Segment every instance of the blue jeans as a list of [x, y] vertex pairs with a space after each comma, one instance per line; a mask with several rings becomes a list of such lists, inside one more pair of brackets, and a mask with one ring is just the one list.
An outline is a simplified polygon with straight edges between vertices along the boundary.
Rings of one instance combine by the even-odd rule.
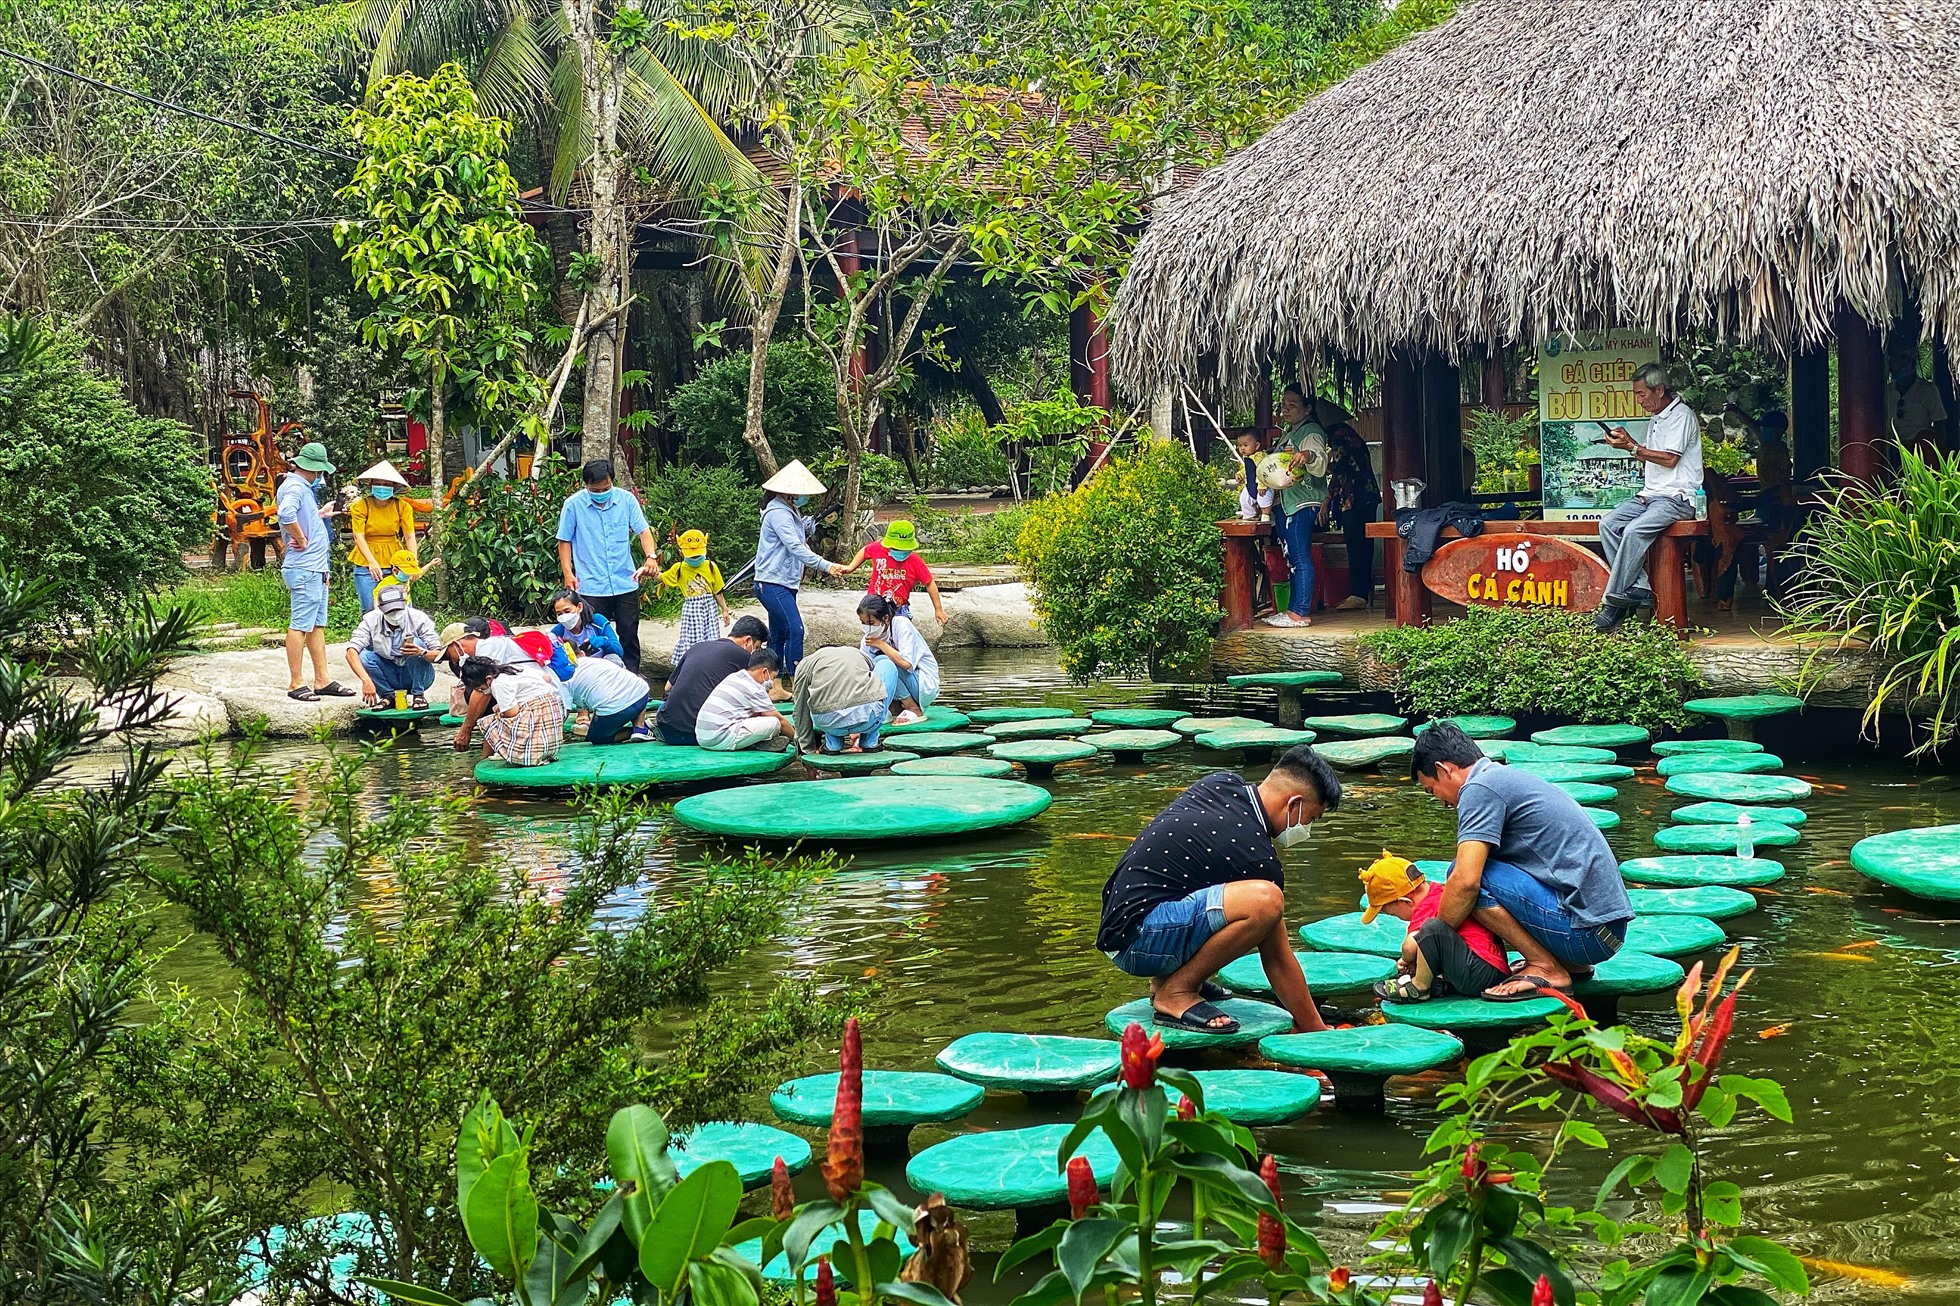
[[1490, 860], [1484, 868], [1476, 905], [1481, 908], [1502, 907], [1541, 945], [1565, 966], [1593, 967], [1613, 957], [1621, 948], [1629, 921], [1625, 920], [1591, 927], [1575, 924], [1555, 889], [1514, 865]]
[[1291, 575], [1289, 611], [1300, 616], [1311, 616], [1315, 597], [1315, 572], [1311, 554], [1312, 540], [1320, 505], [1308, 504], [1285, 517], [1280, 529], [1282, 541]]
[[823, 735], [825, 750], [832, 752], [840, 751], [846, 746], [847, 735], [858, 734], [861, 748], [872, 749], [878, 746], [880, 732], [888, 710], [883, 700], [831, 712], [813, 714], [812, 722], [814, 729]]
[[805, 628], [797, 605], [798, 591], [786, 586], [757, 581], [754, 586], [754, 593], [768, 615], [769, 638], [768, 646], [777, 653], [782, 663], [781, 675], [785, 678], [793, 678], [796, 667], [803, 654]]
[[874, 655], [871, 665], [873, 672], [885, 687], [885, 703], [888, 713], [892, 703], [900, 699], [909, 699], [917, 703], [922, 711], [930, 706], [932, 700], [922, 694], [916, 670], [901, 671], [889, 657], [881, 653]]
[[407, 658], [399, 665], [377, 654], [370, 649], [360, 652], [360, 662], [379, 693], [385, 697], [399, 691], [404, 691], [414, 694], [423, 694], [433, 685], [435, 674], [433, 665], [418, 657]]
[[282, 569], [282, 579], [289, 592], [290, 605], [289, 630], [307, 632], [326, 626], [328, 615], [328, 576], [326, 572], [294, 569]]
[[357, 561], [352, 564], [352, 578], [363, 613], [371, 611], [374, 605], [373, 595], [380, 582], [373, 577], [365, 565]]
[[1157, 904], [1141, 921], [1129, 944], [1120, 952], [1111, 955], [1111, 960], [1123, 973], [1146, 979], [1171, 974], [1191, 959], [1214, 933], [1223, 928], [1227, 920], [1222, 907], [1223, 884], [1210, 886], [1178, 899]]
[[621, 729], [633, 723], [646, 708], [651, 695], [641, 696], [638, 702], [620, 711], [604, 714], [594, 714], [589, 724], [586, 735], [587, 741], [595, 745], [607, 745], [615, 742], [615, 737]]

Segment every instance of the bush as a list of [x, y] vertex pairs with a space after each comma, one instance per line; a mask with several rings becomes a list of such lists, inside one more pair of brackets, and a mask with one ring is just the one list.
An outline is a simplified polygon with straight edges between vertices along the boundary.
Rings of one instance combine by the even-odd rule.
[[[916, 489], [904, 464], [893, 458], [867, 451], [860, 461], [861, 505], [866, 506], [895, 502], [909, 498]], [[848, 472], [848, 460], [840, 449], [811, 464], [814, 473], [833, 491], [841, 491]]]
[[1456, 620], [1434, 625], [1394, 627], [1363, 635], [1361, 645], [1398, 671], [1397, 698], [1408, 707], [1431, 716], [1471, 713], [1538, 714], [1596, 723], [1628, 722], [1654, 729], [1691, 724], [1680, 705], [1705, 683], [1673, 630], [1657, 622], [1622, 627], [1609, 635], [1594, 630], [1591, 615], [1537, 609], [1472, 607]]
[[[765, 364], [764, 430], [780, 463], [802, 458], [807, 464], [837, 445], [835, 377], [829, 365], [811, 347], [800, 342], [780, 341], [771, 344]], [[681, 455], [690, 462], [728, 466], [753, 476], [760, 470], [743, 436], [751, 355], [745, 351], [715, 359], [692, 380], [674, 389], [668, 403], [681, 437]]]
[[991, 512], [949, 512], [933, 508], [923, 495], [915, 497], [908, 510], [929, 563], [936, 565], [948, 563], [1001, 564], [1012, 563], [1015, 544], [1035, 505], [1028, 503], [1016, 504]]
[[665, 561], [674, 561], [674, 532], [698, 529], [708, 533], [710, 554], [727, 573], [748, 560], [754, 552], [759, 535], [761, 492], [756, 482], [735, 468], [674, 466], [637, 487], [648, 521], [668, 555]]
[[122, 398], [114, 385], [92, 374], [81, 361], [81, 342], [67, 335], [50, 335], [28, 320], [0, 317], [0, 553], [62, 580], [50, 611], [65, 617], [100, 617], [118, 602], [154, 592], [183, 576], [182, 553], [210, 540], [215, 502], [212, 476], [197, 436], [178, 422], [141, 415]]
[[544, 618], [550, 594], [562, 585], [557, 550], [557, 526], [565, 500], [580, 488], [579, 471], [554, 458], [544, 467], [538, 480], [485, 476], [471, 481], [445, 511], [440, 540], [443, 564], [448, 571], [450, 604], [469, 611], [495, 615], [506, 620], [536, 620]]
[[1008, 463], [997, 432], [990, 429], [977, 411], [968, 410], [937, 428], [931, 433], [932, 447], [924, 470], [927, 486], [946, 491], [999, 488], [1007, 484], [1009, 472]]
[[1132, 451], [1117, 454], [1079, 490], [1035, 502], [1016, 542], [1014, 556], [1033, 586], [1036, 610], [1059, 651], [1062, 668], [1074, 679], [1147, 671], [1152, 674], [1197, 674], [1208, 664], [1212, 631], [1223, 614], [1218, 602], [1222, 575], [1221, 535], [1215, 523], [1233, 510], [1233, 499], [1181, 442], [1151, 441]]

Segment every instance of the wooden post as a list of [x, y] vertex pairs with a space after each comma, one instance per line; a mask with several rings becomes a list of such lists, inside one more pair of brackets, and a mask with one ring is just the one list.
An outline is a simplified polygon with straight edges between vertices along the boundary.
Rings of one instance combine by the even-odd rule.
[[1430, 352], [1423, 358], [1421, 372], [1422, 396], [1422, 443], [1429, 472], [1425, 503], [1434, 506], [1461, 499], [1468, 487], [1464, 486], [1460, 403], [1461, 381], [1459, 369], [1439, 354]]
[[1655, 602], [1655, 619], [1659, 623], [1671, 626], [1678, 636], [1685, 636], [1687, 626], [1686, 609], [1686, 589], [1683, 540], [1679, 537], [1665, 534], [1655, 540], [1647, 560], [1647, 570]]
[[1789, 377], [1791, 404], [1789, 436], [1794, 478], [1798, 483], [1815, 477], [1830, 467], [1829, 415], [1830, 399], [1830, 357], [1827, 346], [1798, 349], [1791, 355]]
[[[1394, 521], [1395, 511], [1392, 481], [1408, 478], [1425, 479], [1421, 415], [1421, 380], [1415, 355], [1409, 350], [1396, 350], [1386, 360], [1382, 372], [1385, 520]], [[1418, 575], [1403, 570], [1404, 545], [1399, 536], [1386, 541], [1387, 597], [1398, 624], [1426, 624], [1429, 616], [1429, 596]]]
[[1263, 523], [1232, 518], [1218, 523], [1222, 536], [1224, 574], [1220, 602], [1226, 613], [1221, 624], [1221, 634], [1249, 628], [1253, 622], [1254, 578], [1258, 554], [1271, 528]]
[[1071, 387], [1079, 405], [1108, 409], [1111, 403], [1109, 382], [1107, 337], [1102, 324], [1092, 307], [1085, 303], [1070, 311], [1070, 359]]
[[1839, 469], [1845, 476], [1866, 481], [1878, 480], [1883, 464], [1881, 442], [1887, 438], [1884, 361], [1880, 328], [1848, 309], [1840, 309], [1835, 324], [1838, 365], [1839, 434]]
[[1484, 407], [1494, 410], [1501, 409], [1506, 402], [1507, 386], [1507, 375], [1502, 347], [1493, 345], [1488, 348], [1482, 361], [1481, 380], [1481, 399]]

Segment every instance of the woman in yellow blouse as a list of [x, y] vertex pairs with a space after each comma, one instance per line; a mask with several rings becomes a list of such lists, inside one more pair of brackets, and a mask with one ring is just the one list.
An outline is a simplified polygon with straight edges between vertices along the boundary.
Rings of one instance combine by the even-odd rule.
[[362, 493], [348, 509], [350, 541], [349, 552], [355, 586], [364, 612], [372, 610], [374, 589], [383, 579], [399, 550], [419, 559], [415, 508], [430, 511], [430, 503], [408, 498], [409, 485], [391, 463], [382, 460], [357, 477]]

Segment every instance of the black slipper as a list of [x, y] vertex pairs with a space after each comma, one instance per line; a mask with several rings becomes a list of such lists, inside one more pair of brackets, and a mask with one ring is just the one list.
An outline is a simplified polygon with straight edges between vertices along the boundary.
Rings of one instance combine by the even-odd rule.
[[[1200, 1000], [1180, 1015], [1175, 1015], [1153, 1008], [1153, 1022], [1160, 1026], [1208, 1034], [1230, 1035], [1239, 1031], [1240, 1023], [1209, 1002]], [[1228, 1023], [1221, 1025], [1210, 1023], [1222, 1018]]]
[[327, 685], [316, 688], [315, 693], [320, 696], [327, 697], [355, 697], [354, 691], [345, 688], [336, 681], [330, 681]]
[[1514, 993], [1500, 994], [1493, 992], [1500, 985], [1486, 990], [1480, 995], [1483, 1001], [1510, 1003], [1528, 1001], [1541, 997], [1547, 992], [1570, 994], [1569, 987], [1555, 984], [1545, 977], [1534, 975], [1521, 975], [1513, 977], [1503, 983], [1525, 982], [1529, 987]]
[[288, 698], [303, 702], [319, 702], [320, 695], [314, 690], [305, 686], [288, 691]]
[[1200, 985], [1199, 991], [1202, 999], [1212, 1002], [1219, 1002], [1229, 1000], [1236, 996], [1235, 992], [1213, 981], [1206, 981]]

